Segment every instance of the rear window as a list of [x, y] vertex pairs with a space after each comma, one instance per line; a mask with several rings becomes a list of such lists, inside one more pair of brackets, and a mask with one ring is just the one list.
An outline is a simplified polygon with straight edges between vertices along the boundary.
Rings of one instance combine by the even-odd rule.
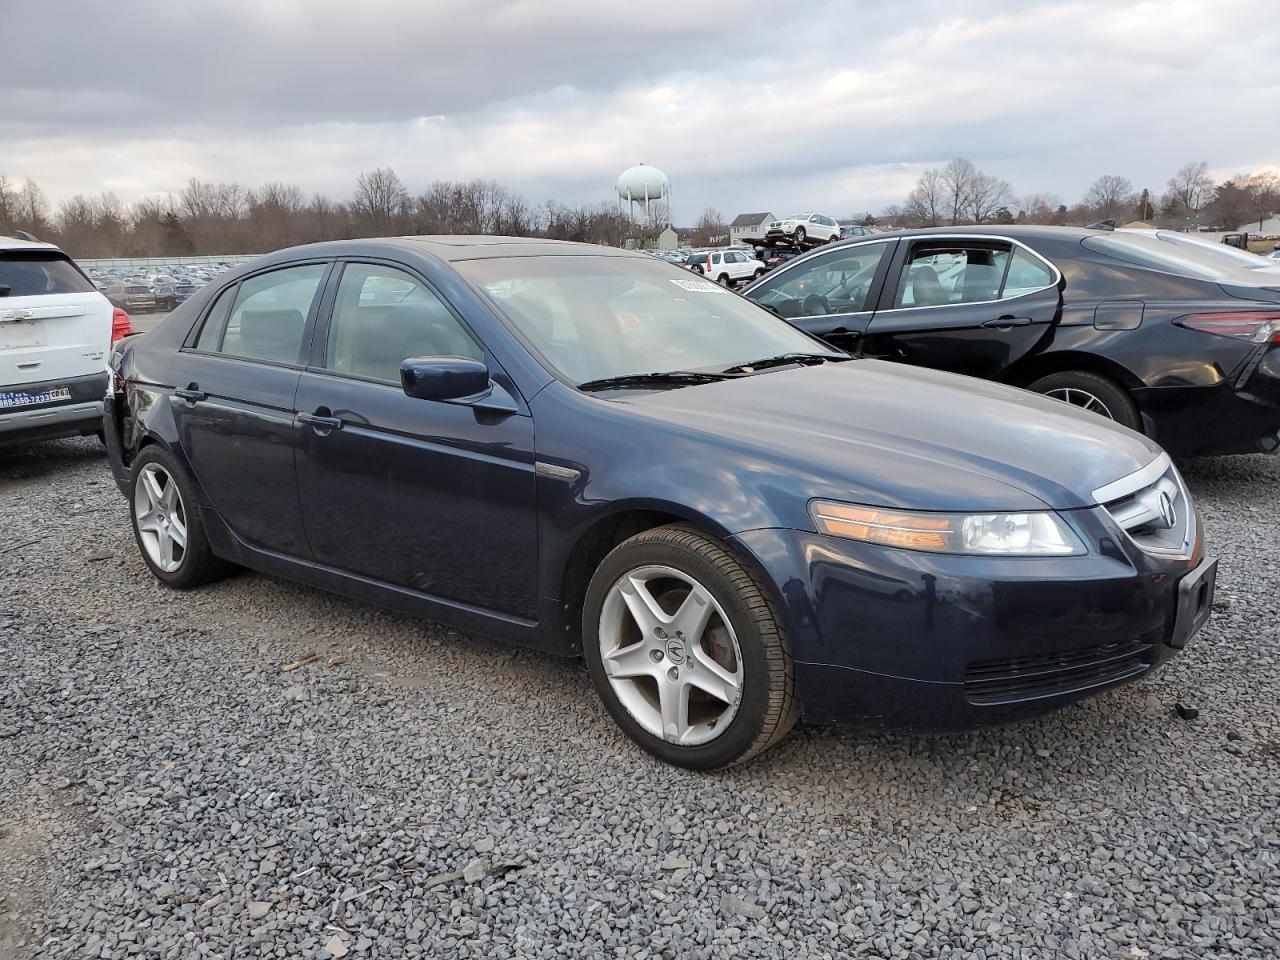
[[1249, 268], [1222, 257], [1215, 251], [1204, 251], [1192, 245], [1167, 242], [1152, 234], [1115, 234], [1086, 238], [1081, 242], [1087, 249], [1136, 265], [1172, 274], [1214, 282], [1253, 284], [1257, 283], [1257, 275], [1252, 275]]
[[0, 251], [0, 297], [14, 297], [93, 292], [95, 288], [64, 254], [44, 251]]

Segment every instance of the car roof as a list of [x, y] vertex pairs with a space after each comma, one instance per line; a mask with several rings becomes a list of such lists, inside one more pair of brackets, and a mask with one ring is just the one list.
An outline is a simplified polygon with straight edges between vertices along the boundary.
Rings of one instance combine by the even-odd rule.
[[326, 256], [363, 255], [373, 247], [385, 251], [388, 247], [401, 249], [408, 253], [428, 253], [447, 262], [530, 256], [599, 256], [645, 258], [644, 253], [594, 244], [545, 239], [480, 235], [441, 235], [437, 236], [410, 236], [330, 241], [288, 248], [270, 256], [270, 260], [295, 258], [299, 255]]
[[0, 249], [11, 250], [32, 250], [59, 251], [58, 247], [54, 244], [36, 241], [30, 241], [8, 236], [0, 235]]
[[903, 228], [881, 231], [875, 235], [877, 239], [899, 235], [986, 235], [1010, 237], [1015, 239], [1024, 238], [1060, 239], [1075, 237], [1079, 238], [1104, 236], [1114, 231], [1080, 227], [1041, 225], [1020, 225], [1016, 224], [996, 225], [965, 225], [961, 225], [920, 228]]

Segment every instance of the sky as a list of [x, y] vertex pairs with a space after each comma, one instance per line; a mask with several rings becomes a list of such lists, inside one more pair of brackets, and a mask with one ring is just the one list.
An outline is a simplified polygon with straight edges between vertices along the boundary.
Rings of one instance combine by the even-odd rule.
[[190, 177], [255, 185], [279, 179], [338, 198], [349, 196], [359, 171], [390, 165], [413, 193], [437, 179], [493, 178], [539, 204], [613, 201], [617, 174], [638, 161], [657, 166], [670, 177], [675, 222], [691, 223], [709, 206], [728, 217], [761, 210], [781, 215], [814, 209], [845, 218], [901, 201], [923, 169], [962, 155], [1010, 182], [1017, 194], [1051, 193], [1070, 205], [1101, 174], [1119, 174], [1157, 194], [1182, 163], [1205, 159], [1216, 177], [1280, 166], [1280, 19], [1274, 0], [1003, 2], [931, 0], [702, 4], [600, 0], [116, 0], [0, 0], [6, 58], [0, 76], [0, 176], [34, 178], [54, 203], [78, 193], [114, 192], [126, 202], [179, 191]]

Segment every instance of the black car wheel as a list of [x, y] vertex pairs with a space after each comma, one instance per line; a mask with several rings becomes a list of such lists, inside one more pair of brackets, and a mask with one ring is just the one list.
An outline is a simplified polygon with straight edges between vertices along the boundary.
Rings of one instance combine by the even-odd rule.
[[763, 276], [767, 272], [765, 267], [760, 268], [756, 269], [753, 275], [753, 279], [757, 279]]
[[1083, 371], [1062, 371], [1038, 379], [1029, 386], [1031, 390], [1106, 417], [1134, 430], [1142, 432], [1141, 419], [1136, 403], [1124, 387], [1105, 376]]
[[693, 769], [709, 769], [746, 761], [782, 739], [798, 719], [793, 670], [783, 629], [765, 589], [723, 544], [689, 527], [673, 525], [642, 532], [619, 545], [600, 564], [588, 588], [583, 611], [584, 652], [593, 683], [612, 718], [638, 744], [664, 761]]
[[732, 280], [727, 273], [723, 273], [717, 278], [717, 282], [726, 287], [732, 286]]
[[794, 233], [793, 242], [797, 245], [802, 244], [806, 238], [806, 232], [804, 227], [797, 227]]
[[174, 456], [162, 447], [152, 445], [145, 448], [134, 461], [131, 471], [129, 502], [133, 529], [139, 550], [148, 567], [158, 580], [173, 589], [190, 589], [225, 576], [233, 569], [232, 565], [213, 554], [199, 517], [195, 489]]

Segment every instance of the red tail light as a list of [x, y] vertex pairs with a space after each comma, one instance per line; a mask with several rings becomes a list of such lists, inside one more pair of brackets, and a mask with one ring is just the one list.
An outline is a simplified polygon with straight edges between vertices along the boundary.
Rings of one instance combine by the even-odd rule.
[[126, 311], [116, 306], [113, 310], [113, 318], [111, 336], [111, 343], [113, 344], [133, 332], [130, 318]]
[[1173, 323], [1186, 328], [1221, 336], [1230, 337], [1255, 343], [1280, 343], [1280, 312], [1249, 311], [1195, 314], [1178, 318]]

